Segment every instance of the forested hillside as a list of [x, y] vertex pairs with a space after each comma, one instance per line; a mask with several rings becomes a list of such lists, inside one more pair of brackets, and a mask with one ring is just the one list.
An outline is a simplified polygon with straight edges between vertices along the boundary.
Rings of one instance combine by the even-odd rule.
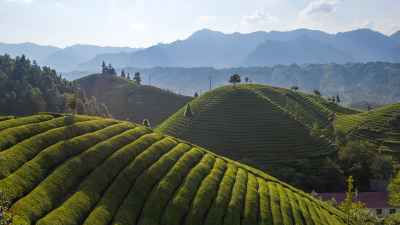
[[187, 224], [345, 224], [346, 215], [339, 209], [316, 199], [301, 191], [262, 172], [231, 160], [227, 159], [187, 142], [155, 132], [148, 128], [123, 121], [84, 116], [60, 116], [55, 118], [50, 115], [43, 114], [19, 119], [5, 118], [0, 123], [0, 188], [11, 200], [11, 212], [15, 213], [14, 224], [139, 224], [147, 225], [158, 224], [174, 225]]
[[[168, 91], [152, 86], [140, 84], [127, 78], [106, 74], [95, 74], [76, 80], [76, 81], [83, 89], [88, 96], [92, 95], [100, 101], [105, 103], [109, 108], [111, 114], [116, 118], [122, 120], [129, 120], [129, 121], [141, 124], [144, 119], [148, 119], [151, 125], [155, 126], [161, 123], [170, 116], [187, 103], [193, 99], [193, 97], [185, 96]], [[132, 72], [132, 78], [134, 76]]]
[[44, 111], [65, 113], [71, 111], [68, 107], [68, 101], [72, 94], [78, 95], [80, 101], [78, 109], [80, 114], [98, 115], [105, 117], [109, 117], [110, 115], [106, 106], [92, 97], [90, 100], [87, 100], [84, 92], [73, 82], [68, 81], [64, 79], [54, 70], [48, 67], [41, 67], [34, 61], [32, 62], [23, 55], [14, 59], [7, 55], [0, 56], [0, 115], [9, 115], [24, 116]]

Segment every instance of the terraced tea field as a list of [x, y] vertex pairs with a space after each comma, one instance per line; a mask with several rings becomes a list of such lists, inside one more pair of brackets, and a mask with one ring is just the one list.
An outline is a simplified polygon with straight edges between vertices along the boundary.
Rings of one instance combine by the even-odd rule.
[[0, 122], [0, 188], [11, 198], [13, 205], [11, 211], [16, 210], [15, 224], [141, 224], [145, 225], [158, 224], [339, 224], [344, 224], [345, 216], [341, 211], [309, 196], [303, 192], [275, 179], [267, 174], [217, 155], [187, 142], [155, 132], [148, 128], [124, 121], [83, 116], [63, 116], [40, 115], [16, 119], [9, 117]]
[[193, 97], [179, 95], [171, 92], [166, 91], [156, 87], [145, 85], [139, 85], [135, 82], [118, 76], [113, 76], [105, 74], [95, 74], [76, 80], [76, 81], [83, 89], [88, 97], [94, 95], [97, 100], [105, 103], [114, 118], [122, 120], [128, 120], [132, 122], [141, 124], [144, 119], [148, 119], [151, 125], [155, 126], [161, 123], [187, 103], [193, 99]]
[[212, 149], [216, 153], [235, 160], [239, 160], [244, 157], [250, 159], [260, 165], [265, 165], [269, 167], [278, 167], [281, 163], [304, 158], [315, 159], [324, 158], [331, 154], [331, 132], [327, 133], [327, 137], [318, 139], [311, 137], [309, 133], [313, 123], [318, 122], [320, 128], [331, 128], [332, 118], [339, 114], [346, 114], [359, 113], [359, 111], [339, 106], [322, 99], [318, 103], [313, 95], [298, 92], [283, 88], [262, 85], [248, 84], [220, 87], [204, 94], [190, 103], [194, 117], [184, 117], [184, 107], [156, 128], [156, 130], [191, 142], [208, 149]]
[[[340, 129], [349, 134], [352, 139], [360, 139], [369, 141], [379, 145], [379, 150], [386, 154], [394, 155], [398, 160], [400, 157], [400, 103], [395, 104], [367, 112], [354, 115], [339, 116], [334, 123], [335, 129]], [[388, 125], [388, 120], [392, 119], [394, 117], [392, 126]], [[399, 115], [399, 116], [396, 120], [395, 115]]]

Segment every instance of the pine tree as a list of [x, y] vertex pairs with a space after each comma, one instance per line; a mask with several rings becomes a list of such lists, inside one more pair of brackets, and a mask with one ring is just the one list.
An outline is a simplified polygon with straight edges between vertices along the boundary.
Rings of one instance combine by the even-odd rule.
[[125, 76], [126, 78], [125, 73], [123, 69], [121, 72], [121, 77], [125, 78]]
[[134, 76], [134, 80], [139, 84], [141, 83], [141, 79], [140, 74], [139, 72], [136, 72]]
[[184, 117], [192, 117], [193, 115], [190, 105], [190, 103], [187, 103], [184, 113]]
[[196, 92], [195, 91], [194, 97], [197, 98], [198, 97], [198, 93]]
[[340, 101], [339, 95], [337, 94], [336, 98], [336, 102], [339, 103]]
[[107, 66], [106, 66], [104, 61], [103, 60], [102, 67], [102, 72], [103, 74], [107, 74], [108, 73], [108, 69]]

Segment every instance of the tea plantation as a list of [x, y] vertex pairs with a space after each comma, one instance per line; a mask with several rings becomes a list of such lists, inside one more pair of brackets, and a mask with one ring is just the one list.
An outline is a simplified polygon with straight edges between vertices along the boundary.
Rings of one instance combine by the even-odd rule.
[[370, 111], [354, 115], [346, 115], [338, 116], [334, 123], [335, 130], [341, 130], [348, 134], [353, 139], [367, 140], [378, 145], [381, 152], [392, 155], [399, 160], [400, 158], [400, 103], [390, 105], [385, 107]]
[[122, 120], [129, 120], [129, 121], [141, 124], [144, 119], [148, 119], [153, 127], [161, 123], [170, 116], [194, 98], [191, 97], [180, 95], [151, 86], [145, 85], [140, 85], [135, 82], [125, 78], [104, 74], [95, 74], [76, 80], [85, 92], [87, 96], [93, 96], [98, 100], [105, 103], [114, 118]]
[[[13, 205], [10, 211], [17, 211], [13, 224], [169, 224], [344, 224], [345, 216], [343, 212], [300, 191], [264, 173], [215, 154], [189, 143], [153, 131], [149, 128], [118, 120], [84, 116], [48, 115], [44, 114], [23, 118], [1, 117], [0, 128], [0, 187], [11, 199]], [[240, 89], [237, 96], [249, 92], [246, 88]], [[271, 108], [267, 115], [275, 115], [275, 111]], [[252, 102], [261, 104], [260, 99], [256, 98]], [[299, 133], [296, 137], [303, 135]]]
[[231, 85], [218, 88], [208, 92], [193, 100], [190, 104], [193, 113], [193, 117], [184, 117], [185, 106], [155, 129], [166, 134], [186, 140], [208, 149], [212, 149], [216, 153], [235, 160], [240, 160], [245, 157], [257, 163], [258, 165], [277, 168], [289, 161], [307, 158], [319, 161], [332, 153], [332, 132], [326, 132], [325, 136], [316, 138], [309, 135], [313, 125], [316, 121], [320, 129], [334, 129], [331, 125], [333, 118], [340, 114], [353, 114], [361, 112], [332, 103], [322, 98], [318, 99], [313, 95], [277, 87], [253, 84], [242, 84], [235, 87]]

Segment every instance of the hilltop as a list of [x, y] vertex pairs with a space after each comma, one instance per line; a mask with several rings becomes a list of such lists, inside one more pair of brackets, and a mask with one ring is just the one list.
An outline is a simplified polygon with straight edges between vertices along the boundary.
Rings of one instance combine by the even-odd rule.
[[[220, 87], [204, 94], [192, 101], [190, 104], [194, 117], [184, 117], [184, 107], [156, 128], [159, 131], [191, 142], [207, 149], [212, 149], [217, 154], [255, 166], [260, 169], [271, 173], [285, 169], [300, 163], [315, 169], [321, 166], [327, 156], [332, 156], [334, 152], [332, 140], [333, 129], [332, 122], [335, 116], [341, 114], [355, 114], [361, 111], [346, 108], [323, 99], [317, 100], [315, 96], [283, 88], [263, 85], [247, 84]], [[318, 130], [329, 129], [324, 135], [313, 136], [309, 135], [314, 128], [314, 122], [318, 122]], [[319, 185], [314, 182], [313, 186], [314, 190]], [[311, 171], [314, 175], [322, 171]], [[302, 185], [307, 182], [302, 180]]]
[[[186, 95], [193, 96], [194, 92], [204, 92], [209, 90], [209, 76], [211, 76], [212, 89], [228, 84], [229, 77], [234, 73], [238, 73], [242, 78], [247, 77], [255, 83], [288, 88], [292, 86], [298, 86], [301, 92], [312, 93], [313, 88], [317, 88], [325, 98], [340, 95], [342, 105], [347, 105], [352, 102], [360, 101], [377, 102], [387, 105], [400, 101], [400, 93], [396, 85], [400, 69], [400, 63], [376, 62], [370, 62], [368, 63], [354, 63], [338, 64], [334, 63], [324, 64], [293, 64], [288, 66], [282, 65], [259, 67], [242, 67], [219, 69], [211, 67], [184, 68], [172, 67], [139, 68], [135, 67], [126, 67], [123, 71], [133, 73], [139, 71], [143, 80], [148, 80], [149, 76], [151, 77], [151, 84], [158, 87], [172, 90]], [[73, 73], [74, 77], [80, 75]], [[101, 65], [101, 61], [97, 66]], [[67, 74], [62, 75], [67, 77]]]
[[109, 108], [110, 113], [117, 119], [130, 121], [141, 124], [144, 119], [148, 119], [153, 126], [158, 125], [187, 103], [193, 99], [192, 97], [185, 96], [177, 94], [152, 86], [144, 85], [140, 85], [133, 81], [122, 77], [103, 74], [94, 74], [74, 81], [80, 85], [87, 95], [92, 95], [100, 101], [105, 103]]
[[344, 224], [346, 219], [344, 213], [338, 209], [311, 197], [303, 192], [264, 173], [231, 160], [227, 159], [187, 142], [155, 132], [148, 128], [123, 121], [84, 116], [56, 116], [43, 114], [24, 118], [2, 117], [0, 124], [0, 187], [10, 198], [13, 204], [11, 211], [16, 211], [15, 224], [195, 224]]
[[334, 123], [335, 130], [343, 130], [351, 139], [364, 140], [377, 144], [380, 152], [394, 156], [398, 161], [400, 158], [400, 103], [396, 103], [388, 106], [354, 115], [342, 115], [337, 118]]

